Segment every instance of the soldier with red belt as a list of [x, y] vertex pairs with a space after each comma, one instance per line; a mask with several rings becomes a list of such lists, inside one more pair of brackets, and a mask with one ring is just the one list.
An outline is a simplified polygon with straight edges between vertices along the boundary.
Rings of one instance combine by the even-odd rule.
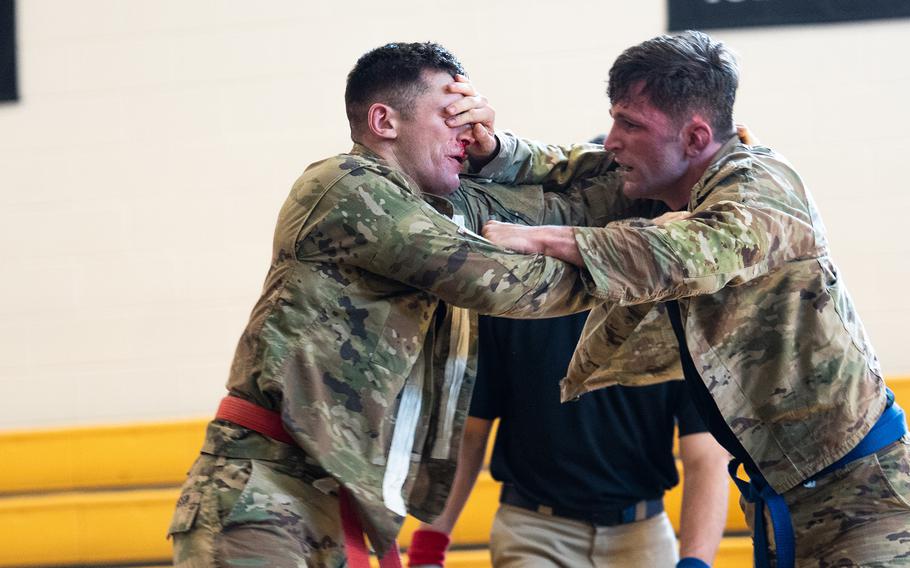
[[585, 172], [599, 183], [579, 186], [561, 198], [542, 197], [542, 187], [500, 188], [481, 179], [463, 180], [459, 177], [470, 149], [487, 156], [495, 150], [491, 110], [458, 75], [465, 73], [458, 60], [436, 44], [389, 44], [363, 55], [348, 77], [346, 103], [354, 146], [352, 151], [312, 164], [296, 182], [278, 217], [271, 261], [262, 292], [238, 345], [227, 385], [229, 393], [207, 431], [202, 450], [183, 487], [170, 528], [176, 567], [257, 565], [274, 567], [361, 566], [366, 560], [363, 531], [386, 565], [397, 564], [396, 537], [406, 512], [430, 522], [444, 506], [451, 483], [474, 376], [471, 308], [484, 313], [545, 316], [580, 311], [597, 302], [583, 290], [577, 270], [560, 260], [505, 251], [471, 232], [493, 214], [512, 220], [515, 215], [556, 223], [548, 210], [567, 223], [594, 222], [602, 192], [619, 193], [614, 164], [596, 163]]

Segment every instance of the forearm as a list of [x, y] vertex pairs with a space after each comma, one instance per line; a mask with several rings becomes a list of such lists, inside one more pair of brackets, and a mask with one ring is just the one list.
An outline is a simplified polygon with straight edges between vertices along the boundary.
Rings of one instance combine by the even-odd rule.
[[459, 456], [452, 488], [447, 500], [446, 506], [434, 522], [430, 524], [422, 523], [419, 529], [426, 530], [431, 530], [450, 534], [460, 515], [471, 493], [483, 464], [488, 436], [492, 422], [469, 417]]
[[480, 175], [502, 183], [515, 184], [544, 184], [551, 188], [564, 188], [569, 186], [573, 181], [586, 176], [599, 175], [616, 168], [612, 154], [604, 151], [602, 147], [589, 144], [579, 144], [564, 146], [549, 145], [534, 141], [519, 138], [508, 132], [498, 132], [497, 136], [500, 146], [496, 156], [479, 171]]
[[660, 212], [659, 203], [642, 200], [633, 202], [622, 195], [621, 189], [610, 176], [601, 176], [572, 186], [567, 191], [546, 191], [539, 185], [506, 185], [475, 178], [463, 178], [459, 189], [446, 198], [454, 206], [455, 214], [463, 217], [467, 228], [477, 233], [481, 233], [483, 225], [491, 220], [531, 226], [547, 225], [601, 227], [613, 220], [630, 217], [650, 217]]
[[573, 227], [546, 226], [540, 228], [538, 239], [539, 239], [540, 252], [547, 256], [553, 257], [574, 265], [580, 268], [584, 268], [584, 262], [579, 250], [575, 239]]
[[567, 263], [540, 255], [517, 254], [514, 250], [505, 250], [460, 228], [451, 220], [419, 207], [398, 216], [387, 231], [373, 233], [371, 242], [361, 248], [364, 254], [356, 257], [352, 253], [347, 260], [367, 271], [425, 291], [449, 304], [484, 314], [539, 318], [573, 313], [589, 309], [599, 301], [585, 293], [585, 286], [574, 266]]
[[[712, 447], [696, 458], [684, 460], [683, 498], [680, 525], [680, 557], [697, 557], [710, 565], [713, 561], [722, 538], [726, 520], [729, 488], [725, 465], [728, 455], [710, 438]], [[711, 436], [705, 434], [695, 436]]]
[[529, 227], [505, 223], [490, 221], [483, 227], [483, 236], [498, 246], [515, 251], [528, 254], [540, 254], [560, 260], [578, 267], [584, 267], [584, 262], [575, 239], [575, 228], [567, 226], [555, 226], [551, 225], [535, 227]]
[[457, 467], [456, 478], [449, 495], [444, 509], [433, 523], [421, 523], [420, 528], [450, 534], [460, 515], [468, 499], [482, 467], [482, 457], [476, 465], [467, 465], [463, 455]]

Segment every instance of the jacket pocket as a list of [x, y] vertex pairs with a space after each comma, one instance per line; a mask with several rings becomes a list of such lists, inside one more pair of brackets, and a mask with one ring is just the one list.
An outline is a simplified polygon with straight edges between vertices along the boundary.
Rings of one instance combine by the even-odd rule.
[[252, 460], [252, 470], [250, 476], [231, 509], [223, 520], [223, 526], [253, 523], [292, 525], [302, 522], [307, 516], [306, 505], [313, 498], [307, 490], [310, 486], [307, 482], [288, 474], [280, 472], [257, 460]]
[[195, 490], [191, 490], [184, 493], [179, 497], [171, 523], [168, 529], [167, 536], [170, 537], [175, 534], [188, 532], [193, 528], [200, 506], [202, 494]]
[[881, 475], [882, 482], [890, 495], [899, 506], [905, 510], [910, 510], [910, 478], [906, 473], [910, 468], [910, 435], [905, 434], [901, 439], [890, 446], [878, 452], [876, 458]]

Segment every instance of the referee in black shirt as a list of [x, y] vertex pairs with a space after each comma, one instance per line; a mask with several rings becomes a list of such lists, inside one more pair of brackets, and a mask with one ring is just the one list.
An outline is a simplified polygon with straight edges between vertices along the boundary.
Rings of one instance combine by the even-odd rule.
[[[490, 548], [494, 567], [699, 567], [711, 565], [722, 536], [727, 507], [726, 453], [711, 437], [695, 411], [684, 382], [676, 381], [644, 387], [611, 387], [592, 392], [569, 404], [559, 403], [559, 386], [588, 315], [583, 314], [543, 320], [511, 320], [481, 316], [478, 374], [455, 481], [446, 509], [433, 525], [422, 525], [417, 541], [443, 547], [480, 471], [493, 419], [500, 418], [490, 467], [493, 477], [502, 483], [501, 503], [492, 527]], [[663, 493], [680, 482], [672, 450], [674, 425], [679, 425], [680, 455], [685, 471], [679, 550], [662, 502]], [[431, 565], [444, 565], [441, 556]]]

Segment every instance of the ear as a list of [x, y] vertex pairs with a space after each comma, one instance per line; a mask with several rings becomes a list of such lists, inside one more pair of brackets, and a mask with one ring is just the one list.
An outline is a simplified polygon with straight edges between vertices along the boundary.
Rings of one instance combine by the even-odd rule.
[[368, 110], [367, 124], [371, 133], [377, 137], [389, 140], [396, 139], [398, 135], [399, 115], [395, 109], [385, 104], [379, 103], [373, 103]]
[[695, 115], [684, 128], [683, 132], [686, 156], [693, 157], [700, 155], [711, 143], [713, 139], [713, 132], [709, 123], [699, 115]]

